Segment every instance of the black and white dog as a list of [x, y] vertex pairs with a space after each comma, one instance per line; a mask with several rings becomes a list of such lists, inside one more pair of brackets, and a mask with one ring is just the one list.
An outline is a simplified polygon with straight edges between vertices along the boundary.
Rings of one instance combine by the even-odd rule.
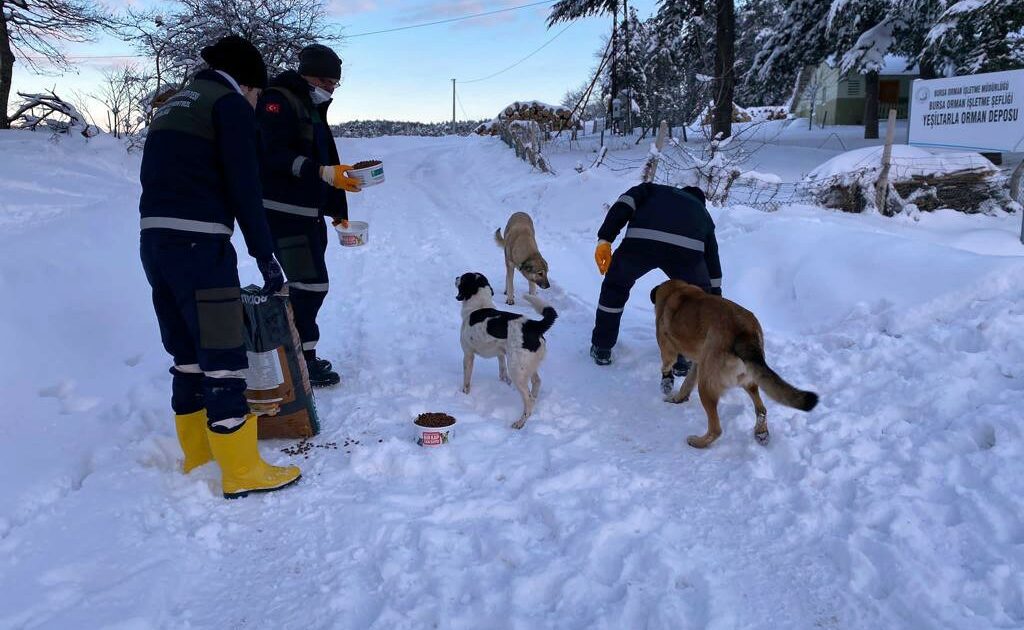
[[557, 317], [556, 311], [535, 295], [528, 295], [524, 297], [542, 316], [542, 320], [531, 320], [520, 314], [495, 309], [493, 299], [494, 292], [486, 277], [479, 273], [465, 273], [454, 281], [458, 291], [456, 299], [462, 303], [461, 345], [464, 351], [464, 376], [463, 393], [470, 393], [474, 360], [476, 355], [487, 358], [497, 357], [499, 365], [499, 378], [506, 383], [514, 384], [522, 396], [524, 407], [522, 416], [511, 427], [521, 429], [531, 414], [539, 392], [541, 381], [537, 371], [546, 353], [546, 344], [543, 335], [551, 328]]

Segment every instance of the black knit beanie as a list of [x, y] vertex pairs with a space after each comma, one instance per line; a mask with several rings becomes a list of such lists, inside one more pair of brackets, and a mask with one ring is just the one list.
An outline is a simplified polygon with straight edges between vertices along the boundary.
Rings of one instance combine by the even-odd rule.
[[334, 51], [326, 46], [319, 44], [314, 44], [304, 48], [300, 51], [298, 73], [305, 76], [336, 79], [340, 81], [342, 61]]
[[261, 54], [254, 45], [242, 37], [233, 35], [222, 38], [212, 46], [204, 47], [201, 51], [201, 56], [211, 68], [222, 71], [230, 75], [241, 85], [263, 89], [267, 87], [267, 71], [265, 63]]

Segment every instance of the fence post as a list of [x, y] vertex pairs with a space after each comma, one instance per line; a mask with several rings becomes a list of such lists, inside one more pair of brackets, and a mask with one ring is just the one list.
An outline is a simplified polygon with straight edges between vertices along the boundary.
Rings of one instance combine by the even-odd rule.
[[[1014, 170], [1011, 176], [1009, 184], [1011, 199], [1015, 202], [1020, 203], [1020, 198], [1022, 177], [1024, 177], [1024, 161], [1022, 161]], [[1022, 222], [1020, 239], [1023, 245], [1024, 243], [1024, 212], [1022, 212]]]
[[659, 156], [664, 147], [668, 132], [668, 124], [664, 119], [661, 123], [654, 143], [657, 154], [649, 157], [644, 169], [643, 180], [646, 184], [653, 181], [655, 177], [658, 168]]
[[884, 144], [882, 156], [882, 168], [876, 186], [876, 206], [881, 214], [886, 215], [889, 186], [888, 178], [891, 164], [891, 155], [894, 138], [896, 115], [896, 109], [889, 109], [885, 146]]

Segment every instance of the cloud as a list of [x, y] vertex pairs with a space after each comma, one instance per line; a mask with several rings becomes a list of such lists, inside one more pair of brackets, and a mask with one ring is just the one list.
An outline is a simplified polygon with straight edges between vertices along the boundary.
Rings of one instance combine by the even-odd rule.
[[[402, 16], [401, 21], [411, 23], [427, 22], [489, 12], [523, 4], [523, 0], [504, 0], [484, 3], [479, 0], [439, 0], [422, 4], [408, 11]], [[516, 21], [517, 11], [507, 11], [486, 16], [453, 22], [453, 26], [472, 27], [490, 26]]]
[[371, 12], [379, 8], [379, 3], [375, 0], [330, 0], [327, 5], [327, 13], [334, 17], [346, 17]]

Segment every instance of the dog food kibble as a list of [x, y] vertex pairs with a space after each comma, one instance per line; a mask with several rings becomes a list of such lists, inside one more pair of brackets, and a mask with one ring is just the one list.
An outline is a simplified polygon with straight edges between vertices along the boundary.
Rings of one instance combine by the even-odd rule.
[[450, 426], [455, 424], [455, 419], [451, 416], [444, 413], [430, 412], [420, 414], [416, 419], [415, 424], [422, 427], [433, 428], [441, 428]]
[[364, 161], [360, 161], [353, 165], [353, 169], [358, 170], [380, 165], [382, 162], [379, 160], [368, 160]]
[[[314, 443], [310, 442], [308, 438], [303, 438], [300, 442], [292, 446], [283, 448], [280, 452], [292, 456], [302, 456], [307, 460], [310, 452], [314, 449], [337, 450], [339, 449], [337, 442]], [[345, 438], [343, 446], [348, 447], [352, 444], [359, 444], [351, 438]]]

